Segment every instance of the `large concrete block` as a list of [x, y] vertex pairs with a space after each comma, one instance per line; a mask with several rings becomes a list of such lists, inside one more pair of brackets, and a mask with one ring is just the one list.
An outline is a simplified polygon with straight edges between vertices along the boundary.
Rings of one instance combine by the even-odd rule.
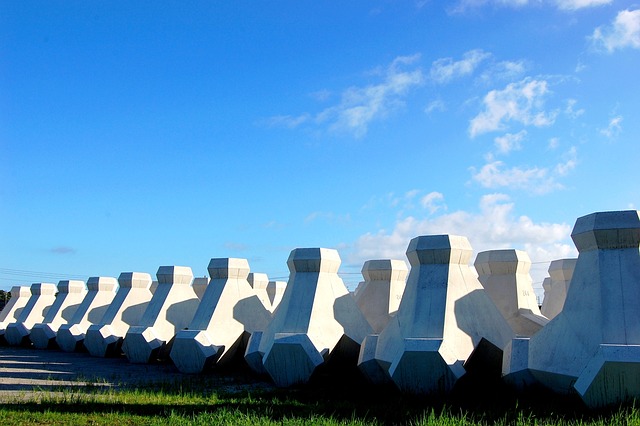
[[364, 263], [362, 270], [362, 275], [366, 279], [354, 295], [357, 304], [376, 334], [381, 332], [388, 322], [391, 316], [395, 314], [400, 304], [406, 283], [408, 268], [403, 260], [381, 259], [379, 260], [369, 260]]
[[530, 337], [548, 323], [548, 319], [541, 314], [533, 288], [533, 284], [530, 274], [531, 260], [525, 251], [511, 249], [491, 250], [478, 253], [474, 265], [479, 275], [478, 279], [488, 294], [517, 336]]
[[18, 321], [8, 324], [5, 333], [5, 339], [11, 345], [22, 345], [20, 344], [30, 345], [29, 335], [32, 328], [36, 323], [42, 322], [52, 304], [55, 302], [55, 295], [57, 290], [56, 285], [49, 283], [35, 283], [30, 286], [31, 295], [19, 316]]
[[271, 312], [275, 312], [281, 301], [283, 297], [286, 287], [287, 282], [283, 281], [269, 281], [267, 285], [267, 292], [268, 298], [271, 304]]
[[[337, 251], [323, 248], [299, 248], [292, 251], [287, 262], [290, 272], [290, 277], [281, 302], [274, 314], [273, 319], [262, 334], [250, 340], [245, 357], [250, 366], [258, 371], [266, 371], [278, 387], [284, 387], [307, 382], [318, 366], [330, 358], [337, 359], [344, 354], [346, 358], [353, 357], [353, 369], [357, 361], [357, 349], [354, 353], [352, 342], [358, 347], [366, 336], [372, 333], [372, 329], [357, 306], [352, 296], [337, 273], [341, 261]], [[261, 357], [264, 370], [255, 367], [255, 360]]]
[[[458, 379], [465, 374], [465, 363], [470, 362], [472, 353], [479, 360], [487, 359], [492, 362], [503, 362], [492, 358], [501, 355], [500, 350], [506, 346], [513, 336], [511, 329], [485, 291], [469, 266], [472, 250], [466, 237], [446, 235], [419, 236], [411, 240], [407, 252], [411, 267], [404, 293], [398, 310], [378, 337], [374, 358], [401, 391], [417, 394], [445, 394], [451, 391]], [[361, 358], [361, 363], [371, 361], [370, 355], [367, 359]], [[497, 353], [492, 349], [488, 352], [483, 349], [498, 347]]]
[[118, 281], [112, 277], [90, 277], [87, 282], [87, 294], [69, 322], [60, 326], [56, 336], [56, 342], [61, 349], [68, 352], [84, 349], [83, 344], [86, 332], [90, 325], [100, 323], [109, 306], [115, 297], [118, 290]]
[[193, 274], [190, 267], [178, 266], [161, 266], [157, 271], [158, 285], [138, 325], [129, 327], [121, 348], [131, 363], [146, 363], [166, 359], [170, 351], [174, 337], [178, 331], [186, 328], [192, 319], [200, 301], [191, 284], [193, 280]]
[[10, 323], [17, 321], [23, 309], [26, 305], [31, 295], [31, 291], [29, 287], [25, 286], [14, 286], [11, 290], [11, 298], [0, 313], [0, 342], [4, 342], [4, 336], [6, 328]]
[[551, 262], [548, 270], [549, 276], [543, 284], [544, 290], [544, 297], [541, 309], [541, 313], [547, 318], [552, 319], [562, 311], [576, 264], [577, 259], [564, 259], [556, 260]]
[[56, 338], [59, 328], [70, 321], [86, 296], [87, 292], [87, 287], [83, 281], [75, 280], [63, 280], [58, 283], [58, 293], [53, 304], [49, 309], [42, 322], [34, 325], [30, 334], [30, 338], [35, 348], [42, 349], [53, 348], [57, 347]]
[[90, 325], [85, 335], [84, 345], [91, 355], [96, 357], [117, 356], [121, 354], [121, 348], [124, 337], [130, 327], [138, 325], [152, 297], [150, 288], [152, 283], [151, 277], [148, 273], [136, 272], [122, 272], [118, 278], [119, 290], [99, 323]]
[[[208, 268], [211, 280], [194, 316], [187, 330], [178, 331], [170, 353], [171, 358], [178, 369], [185, 373], [197, 373], [216, 364], [223, 365], [231, 360], [239, 347], [244, 351], [243, 339], [247, 338], [256, 330], [263, 331], [271, 319], [271, 314], [263, 303], [267, 303], [265, 291], [262, 300], [258, 297], [256, 289], [249, 282], [249, 265], [247, 259], [227, 258], [215, 258], [210, 261]], [[268, 281], [265, 274], [256, 274], [251, 278], [255, 286], [260, 281], [260, 286], [266, 288]]]
[[638, 211], [614, 211], [594, 213], [577, 219], [571, 235], [579, 254], [563, 310], [546, 326], [531, 338], [529, 345], [528, 367], [537, 381], [559, 393], [578, 392], [588, 406], [594, 407], [619, 403], [632, 398], [640, 398], [640, 320], [640, 217]]

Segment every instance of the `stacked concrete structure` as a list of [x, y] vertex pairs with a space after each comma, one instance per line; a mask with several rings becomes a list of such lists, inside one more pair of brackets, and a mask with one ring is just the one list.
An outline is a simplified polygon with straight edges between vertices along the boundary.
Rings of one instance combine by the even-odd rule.
[[138, 325], [130, 327], [125, 336], [122, 349], [131, 363], [146, 363], [166, 358], [170, 352], [174, 337], [178, 331], [188, 326], [194, 315], [200, 301], [191, 284], [193, 280], [193, 274], [190, 267], [178, 266], [161, 266], [157, 272], [158, 285]]
[[416, 394], [445, 394], [451, 391], [456, 382], [466, 373], [465, 366], [477, 364], [483, 359], [488, 360], [487, 365], [479, 366], [479, 370], [501, 361], [501, 350], [513, 337], [511, 329], [484, 290], [469, 265], [472, 252], [471, 246], [465, 237], [446, 235], [419, 236], [411, 240], [407, 252], [411, 267], [403, 297], [396, 315], [392, 318], [377, 339], [374, 352], [370, 347], [366, 357], [361, 353], [359, 363], [368, 362], [373, 357], [396, 386], [405, 392]]
[[118, 290], [118, 283], [116, 279], [112, 277], [90, 277], [87, 282], [87, 294], [69, 322], [59, 327], [56, 337], [56, 342], [60, 348], [65, 351], [70, 352], [83, 349], [83, 344], [86, 332], [90, 325], [100, 323], [109, 306], [113, 300]]
[[270, 310], [272, 313], [276, 310], [283, 298], [286, 287], [286, 281], [278, 281], [274, 280], [268, 282], [266, 290], [268, 299], [271, 306]]
[[640, 398], [640, 242], [640, 217], [638, 211], [616, 211], [595, 213], [577, 219], [571, 237], [580, 252], [563, 310], [545, 327], [530, 339], [528, 355], [528, 368], [537, 381], [556, 392], [565, 393], [576, 391], [589, 407], [595, 407], [614, 404], [633, 398]]
[[23, 309], [26, 305], [31, 295], [30, 287], [25, 286], [14, 286], [11, 290], [11, 298], [7, 304], [4, 307], [0, 313], [0, 342], [4, 342], [4, 336], [6, 328], [9, 324], [17, 321]]
[[[210, 261], [208, 268], [211, 281], [187, 330], [181, 330], [176, 335], [170, 355], [177, 368], [183, 373], [197, 373], [216, 364], [222, 365], [229, 362], [234, 356], [239, 347], [243, 350], [249, 337], [253, 332], [264, 330], [271, 319], [271, 314], [265, 303], [270, 304], [266, 298], [266, 285], [269, 279], [263, 274], [256, 274], [251, 277], [254, 287], [249, 282], [249, 265], [247, 259], [227, 258], [217, 258]], [[258, 283], [259, 289], [263, 299], [259, 298], [255, 287]]]
[[562, 311], [565, 302], [569, 287], [577, 261], [577, 259], [559, 259], [551, 262], [548, 271], [550, 276], [546, 278], [543, 283], [544, 293], [544, 297], [542, 305], [541, 312], [547, 318], [552, 319]]
[[134, 272], [122, 272], [118, 278], [119, 290], [99, 323], [90, 325], [85, 336], [84, 345], [91, 355], [98, 357], [117, 356], [121, 354], [122, 342], [129, 328], [138, 324], [152, 297], [150, 288], [152, 283], [151, 277], [148, 273]]
[[87, 288], [84, 282], [79, 280], [61, 280], [57, 285], [58, 293], [56, 296], [54, 304], [50, 307], [42, 323], [35, 324], [31, 330], [30, 337], [34, 347], [38, 349], [44, 349], [57, 347], [56, 338], [59, 328], [71, 320], [87, 294]]
[[19, 316], [17, 321], [9, 324], [6, 329], [5, 334], [6, 341], [11, 345], [19, 345], [23, 344], [30, 345], [29, 335], [32, 327], [37, 323], [42, 322], [48, 310], [55, 301], [55, 295], [57, 290], [56, 285], [49, 283], [35, 283], [30, 286], [31, 295]]
[[277, 386], [284, 387], [307, 382], [318, 367], [335, 356], [356, 359], [360, 345], [365, 336], [372, 333], [372, 329], [358, 308], [354, 300], [337, 273], [341, 261], [337, 251], [323, 248], [299, 248], [292, 251], [287, 262], [290, 272], [290, 276], [283, 298], [274, 314], [274, 318], [263, 333], [255, 333], [251, 336], [244, 359], [257, 372], [267, 372]]
[[506, 249], [502, 250], [491, 250], [478, 253], [474, 265], [479, 275], [478, 279], [490, 297], [507, 321], [516, 336], [530, 337], [548, 323], [548, 319], [541, 314], [533, 288], [533, 284], [530, 274], [531, 261], [527, 253], [521, 250]]

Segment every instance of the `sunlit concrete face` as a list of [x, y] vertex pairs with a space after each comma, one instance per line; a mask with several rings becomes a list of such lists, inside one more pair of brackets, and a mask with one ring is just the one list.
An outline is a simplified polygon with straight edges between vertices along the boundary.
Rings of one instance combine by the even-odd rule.
[[533, 288], [533, 284], [530, 274], [531, 261], [527, 253], [520, 250], [505, 249], [485, 251], [478, 253], [474, 265], [479, 275], [479, 281], [517, 336], [530, 337], [548, 323], [548, 319], [541, 314]]
[[266, 298], [266, 292], [259, 297], [255, 286], [266, 288], [269, 279], [261, 273], [257, 281], [254, 275], [250, 284], [249, 265], [247, 259], [229, 258], [215, 258], [210, 261], [208, 268], [211, 280], [187, 329], [179, 331], [174, 340], [170, 354], [171, 359], [180, 371], [186, 373], [197, 373], [215, 365], [224, 365], [234, 358], [239, 347], [244, 351], [243, 343], [254, 331], [263, 331], [271, 319], [271, 314], [265, 304], [271, 305]]
[[17, 321], [23, 309], [26, 305], [31, 295], [31, 291], [29, 287], [25, 286], [14, 286], [11, 290], [11, 298], [0, 313], [0, 342], [4, 341], [4, 336], [6, 328], [10, 323]]
[[56, 342], [60, 348], [65, 351], [70, 352], [82, 349], [86, 331], [92, 323], [99, 323], [102, 319], [109, 306], [114, 299], [118, 290], [118, 283], [116, 279], [112, 277], [90, 277], [87, 282], [87, 294], [69, 322], [60, 326], [56, 336]]
[[71, 321], [87, 294], [87, 287], [83, 281], [75, 280], [63, 280], [58, 283], [58, 293], [53, 304], [49, 309], [42, 322], [34, 325], [30, 334], [30, 338], [35, 348], [40, 349], [54, 348], [58, 347], [56, 340], [57, 332], [61, 326]]
[[541, 309], [541, 313], [547, 318], [552, 319], [562, 311], [565, 302], [569, 287], [577, 261], [577, 259], [559, 259], [551, 262], [548, 270], [549, 276], [543, 285], [545, 291]]
[[130, 327], [125, 336], [121, 349], [132, 363], [147, 363], [168, 357], [175, 334], [188, 326], [195, 313], [200, 301], [192, 286], [193, 274], [190, 267], [180, 266], [161, 266], [156, 274], [158, 283], [151, 299], [140, 320], [139, 325]]
[[614, 211], [595, 213], [578, 218], [571, 235], [579, 254], [563, 310], [546, 326], [529, 340], [528, 367], [531, 373], [540, 383], [559, 393], [577, 392], [589, 407], [595, 407], [619, 403], [628, 399], [640, 397], [640, 295], [640, 218], [637, 211]]
[[341, 261], [337, 251], [323, 248], [300, 248], [292, 251], [287, 262], [290, 272], [290, 277], [282, 299], [272, 321], [263, 333], [256, 333], [250, 340], [244, 358], [255, 371], [268, 373], [277, 386], [284, 387], [307, 382], [317, 367], [334, 354], [344, 350], [346, 358], [351, 356], [356, 359], [359, 346], [365, 336], [372, 333], [372, 329], [358, 308], [352, 296], [337, 273]]
[[122, 272], [118, 278], [119, 290], [99, 323], [90, 325], [85, 335], [84, 345], [91, 355], [98, 357], [117, 356], [121, 354], [121, 348], [124, 337], [130, 327], [138, 325], [152, 297], [151, 287], [152, 281], [150, 274], [139, 272]]
[[5, 333], [5, 339], [11, 345], [30, 345], [29, 335], [32, 328], [37, 323], [42, 322], [48, 311], [55, 301], [55, 295], [57, 291], [56, 285], [49, 283], [33, 283], [30, 288], [31, 295], [19, 316], [17, 321], [8, 324]]
[[[504, 319], [487, 295], [469, 266], [472, 250], [466, 237], [446, 235], [419, 236], [411, 240], [407, 252], [411, 267], [403, 297], [397, 312], [377, 338], [372, 338], [370, 344], [364, 345], [361, 351], [360, 363], [376, 361], [381, 368], [369, 379], [375, 382], [383, 380], [379, 375], [383, 374], [405, 392], [424, 395], [433, 394], [445, 394], [451, 391], [457, 380], [466, 373], [464, 364], [475, 350], [480, 351], [481, 342], [488, 342], [488, 346], [497, 348], [498, 356], [501, 349], [511, 340], [513, 333]], [[368, 355], [364, 356], [364, 349]]]

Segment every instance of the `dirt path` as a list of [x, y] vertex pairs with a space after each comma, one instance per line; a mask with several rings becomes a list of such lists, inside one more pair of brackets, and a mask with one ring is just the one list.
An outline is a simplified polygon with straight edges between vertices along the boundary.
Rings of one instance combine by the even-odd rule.
[[39, 350], [16, 347], [0, 346], [0, 401], [37, 392], [48, 392], [89, 387], [110, 389], [161, 386], [165, 388], [197, 386], [203, 389], [221, 390], [229, 392], [240, 391], [247, 389], [271, 389], [272, 385], [254, 378], [247, 374], [233, 375], [222, 375], [214, 373], [205, 373], [197, 375], [186, 375], [179, 372], [173, 364], [133, 364], [128, 362], [126, 358], [96, 358], [84, 353], [69, 353], [58, 350]]

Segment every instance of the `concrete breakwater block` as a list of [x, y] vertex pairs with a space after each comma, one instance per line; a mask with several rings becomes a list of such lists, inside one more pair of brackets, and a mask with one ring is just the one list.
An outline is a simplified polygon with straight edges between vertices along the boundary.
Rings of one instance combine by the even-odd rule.
[[84, 345], [91, 355], [98, 357], [117, 356], [121, 354], [121, 348], [124, 337], [130, 327], [138, 325], [153, 295], [150, 289], [152, 282], [150, 274], [139, 272], [123, 272], [118, 277], [119, 290], [99, 323], [90, 325], [85, 335]]
[[33, 283], [30, 288], [31, 296], [22, 310], [17, 321], [9, 324], [6, 329], [5, 334], [5, 338], [8, 343], [15, 346], [24, 344], [30, 345], [29, 335], [32, 328], [36, 323], [42, 322], [48, 310], [54, 302], [57, 289], [56, 285], [51, 283]]
[[113, 300], [118, 290], [118, 283], [116, 279], [112, 277], [90, 277], [87, 282], [87, 292], [82, 302], [69, 322], [60, 326], [56, 336], [56, 342], [61, 349], [67, 352], [70, 352], [83, 349], [83, 344], [86, 332], [90, 325], [95, 323], [99, 323]]
[[[271, 319], [271, 314], [265, 304], [271, 305], [266, 296], [266, 292], [260, 291], [261, 299], [255, 287], [255, 276], [253, 277], [254, 287], [249, 282], [249, 265], [247, 259], [229, 258], [213, 258], [207, 267], [211, 280], [187, 329], [179, 331], [174, 340], [170, 356], [177, 368], [184, 373], [197, 373], [214, 365], [223, 365], [233, 358], [238, 348], [244, 348], [241, 340], [248, 338], [254, 331], [263, 331]], [[266, 275], [260, 273], [261, 283], [265, 289], [268, 282]]]
[[61, 326], [71, 321], [75, 313], [86, 296], [87, 292], [86, 284], [82, 281], [78, 280], [63, 280], [58, 283], [58, 293], [53, 304], [49, 309], [42, 322], [34, 325], [30, 334], [30, 338], [35, 348], [40, 349], [54, 348], [58, 347], [56, 340], [57, 332]]
[[147, 363], [168, 358], [174, 337], [178, 331], [186, 328], [193, 317], [200, 301], [192, 286], [193, 274], [190, 267], [180, 266], [161, 266], [156, 273], [158, 284], [148, 305], [140, 320], [139, 325], [130, 327], [126, 334], [121, 348], [131, 363]]
[[299, 248], [292, 251], [287, 262], [290, 272], [290, 277], [281, 302], [274, 314], [273, 319], [263, 333], [256, 333], [251, 336], [245, 354], [245, 360], [256, 372], [266, 372], [279, 388], [308, 382], [318, 367], [333, 357], [353, 358], [353, 367], [355, 367], [359, 347], [365, 336], [372, 333], [372, 329], [359, 309], [352, 296], [337, 273], [341, 261], [337, 251], [323, 248]]
[[414, 394], [448, 394], [461, 377], [466, 374], [465, 365], [475, 359], [501, 364], [501, 350], [514, 337], [511, 329], [482, 287], [469, 265], [472, 252], [471, 246], [465, 237], [448, 235], [417, 236], [409, 244], [407, 254], [411, 267], [404, 293], [396, 315], [392, 317], [378, 337], [367, 337], [367, 345], [362, 346], [359, 364], [375, 361], [381, 368], [368, 378], [377, 383], [384, 377], [392, 381], [401, 391]]
[[530, 337], [548, 323], [548, 319], [541, 314], [533, 287], [533, 282], [529, 273], [531, 265], [531, 260], [526, 252], [513, 249], [505, 249], [503, 250], [491, 250], [478, 253], [474, 265], [479, 275], [478, 279], [487, 293], [509, 324], [515, 335], [525, 337]]
[[577, 219], [571, 236], [579, 252], [568, 293], [562, 311], [546, 326], [529, 340], [528, 368], [538, 382], [559, 393], [577, 392], [590, 408], [614, 404], [640, 397], [640, 276], [640, 216], [638, 211], [624, 211], [598, 212]]
[[544, 297], [541, 309], [541, 313], [546, 317], [550, 319], [554, 318], [562, 311], [567, 295], [569, 287], [575, 268], [578, 259], [573, 258], [569, 259], [561, 259], [552, 261], [548, 269], [549, 275], [543, 283], [544, 293]]
[[17, 321], [23, 309], [26, 305], [31, 295], [30, 287], [26, 286], [14, 286], [11, 290], [11, 298], [9, 301], [0, 312], [0, 342], [5, 342], [4, 337], [6, 327], [11, 323]]

